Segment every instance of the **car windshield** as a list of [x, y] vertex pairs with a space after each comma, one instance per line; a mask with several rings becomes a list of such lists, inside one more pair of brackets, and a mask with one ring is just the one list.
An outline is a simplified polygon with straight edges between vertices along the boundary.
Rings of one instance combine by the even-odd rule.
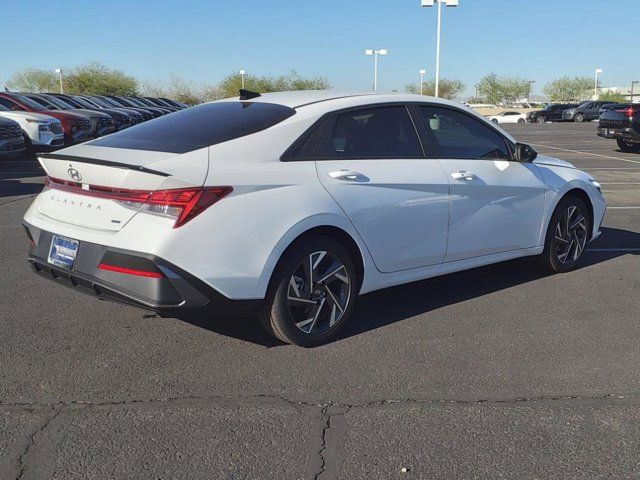
[[10, 109], [5, 106], [1, 104], [0, 105], [0, 111], [11, 111]]
[[17, 94], [13, 94], [12, 96], [15, 100], [24, 105], [35, 111], [39, 111], [46, 110], [43, 104], [37, 102], [25, 96]]
[[262, 102], [221, 102], [203, 104], [135, 126], [88, 143], [88, 145], [178, 153], [183, 153], [216, 144], [264, 130], [295, 114], [295, 110], [286, 106]]
[[591, 102], [585, 102], [581, 104], [576, 108], [587, 108], [591, 106]]

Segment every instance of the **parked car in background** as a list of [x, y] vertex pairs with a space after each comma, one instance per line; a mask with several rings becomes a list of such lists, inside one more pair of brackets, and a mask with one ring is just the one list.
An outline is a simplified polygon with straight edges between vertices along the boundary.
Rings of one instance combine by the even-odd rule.
[[115, 107], [132, 109], [142, 114], [146, 121], [151, 119], [160, 117], [162, 114], [156, 111], [152, 111], [151, 109], [147, 108], [133, 106], [127, 103], [108, 96], [104, 96], [94, 96], [94, 98], [99, 99], [103, 102], [112, 107]]
[[44, 107], [39, 103], [32, 100], [20, 94], [9, 92], [0, 92], [0, 104], [1, 104], [13, 111], [23, 111], [48, 115], [57, 119], [62, 123], [64, 134], [64, 140], [65, 146], [83, 142], [94, 137], [94, 131], [91, 120], [88, 116], [79, 113], [57, 109], [51, 109]]
[[97, 96], [80, 95], [84, 100], [101, 108], [115, 108], [131, 114], [132, 118], [133, 124], [137, 124], [153, 118], [154, 118], [152, 113], [144, 110], [126, 107], [107, 101], [106, 97], [104, 98]]
[[511, 124], [515, 123], [522, 124], [526, 123], [526, 114], [521, 112], [511, 111], [506, 111], [496, 115], [488, 116], [487, 119], [494, 123], [499, 124]]
[[169, 312], [208, 305], [212, 312], [255, 312], [266, 330], [283, 341], [311, 347], [336, 339], [353, 315], [357, 296], [380, 289], [523, 256], [539, 255], [541, 264], [555, 273], [576, 269], [588, 242], [598, 237], [607, 202], [592, 176], [557, 158], [545, 157], [457, 102], [406, 94], [344, 95], [329, 90], [255, 94], [199, 105], [63, 151], [39, 156], [48, 177], [44, 193], [39, 195], [25, 214], [24, 223], [30, 243], [28, 258], [35, 273], [96, 296]]
[[158, 106], [165, 107], [172, 107], [176, 109], [177, 110], [181, 110], [187, 107], [176, 104], [173, 104], [167, 100], [166, 99], [147, 97], [143, 97], [145, 98]]
[[162, 116], [170, 112], [167, 110], [160, 107], [153, 107], [145, 105], [141, 102], [133, 101], [132, 99], [124, 97], [106, 96], [113, 101], [123, 106], [127, 107], [142, 108], [153, 113], [155, 118]]
[[615, 139], [620, 149], [625, 152], [630, 153], [640, 153], [640, 104], [621, 104], [614, 107], [607, 108], [600, 116], [597, 133], [599, 136], [610, 139]]
[[545, 109], [529, 112], [526, 119], [530, 122], [544, 123], [548, 121], [561, 121], [564, 110], [575, 108], [579, 105], [576, 104], [551, 104], [544, 108]]
[[24, 93], [23, 95], [37, 102], [50, 109], [57, 109], [79, 113], [83, 114], [90, 118], [92, 123], [93, 134], [96, 138], [115, 132], [115, 127], [113, 119], [109, 114], [100, 112], [96, 110], [82, 109], [78, 109], [60, 99], [48, 94], [42, 94]]
[[8, 118], [0, 117], [0, 159], [4, 156], [20, 152], [25, 150], [25, 144], [22, 130], [19, 124], [13, 120]]
[[134, 100], [147, 106], [161, 108], [168, 111], [170, 113], [180, 110], [180, 109], [174, 106], [162, 105], [161, 103], [159, 106], [158, 102], [152, 101], [151, 99], [147, 98], [135, 97]]
[[0, 104], [0, 117], [11, 119], [18, 123], [22, 131], [25, 143], [25, 147], [28, 151], [33, 152], [51, 151], [64, 146], [64, 134], [61, 122], [53, 117], [43, 114], [20, 111], [13, 111], [3, 105]]
[[562, 115], [562, 120], [580, 122], [596, 120], [599, 118], [601, 108], [605, 108], [609, 105], [615, 104], [617, 102], [591, 101], [587, 101], [576, 107], [565, 110]]
[[94, 111], [108, 114], [113, 119], [115, 131], [119, 131], [131, 126], [132, 124], [131, 114], [122, 109], [111, 108], [113, 109], [105, 108], [101, 108], [91, 104], [82, 98], [70, 95], [60, 94], [48, 94], [65, 102], [74, 108]]

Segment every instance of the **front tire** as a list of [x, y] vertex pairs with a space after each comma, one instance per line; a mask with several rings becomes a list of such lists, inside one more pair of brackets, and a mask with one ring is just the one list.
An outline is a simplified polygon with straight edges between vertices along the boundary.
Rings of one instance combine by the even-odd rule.
[[546, 117], [543, 115], [536, 117], [537, 124], [538, 123], [545, 123], [546, 121]]
[[569, 195], [561, 200], [557, 206], [551, 218], [546, 235], [544, 251], [541, 257], [544, 266], [549, 270], [555, 273], [567, 272], [575, 269], [579, 264], [590, 236], [591, 226], [587, 207], [579, 198]]
[[527, 122], [523, 119], [521, 118], [519, 119], [518, 119], [517, 123], [519, 124], [523, 124]]
[[580, 123], [584, 121], [585, 119], [584, 115], [580, 113], [579, 113], [575, 115], [574, 120], [576, 122]]
[[309, 235], [296, 242], [285, 254], [276, 267], [264, 302], [258, 312], [259, 321], [267, 331], [284, 342], [305, 347], [312, 347], [335, 340], [350, 319], [358, 292], [360, 283], [354, 261], [344, 247], [330, 237], [318, 235]]
[[623, 139], [617, 139], [617, 143], [620, 149], [621, 150], [626, 153], [640, 153], [640, 143], [635, 143], [629, 142]]

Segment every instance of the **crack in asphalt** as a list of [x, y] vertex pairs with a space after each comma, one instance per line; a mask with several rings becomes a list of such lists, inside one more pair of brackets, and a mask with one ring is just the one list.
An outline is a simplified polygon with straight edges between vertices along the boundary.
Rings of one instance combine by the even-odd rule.
[[321, 436], [320, 450], [317, 453], [320, 459], [320, 468], [317, 474], [314, 475], [314, 480], [320, 479], [326, 471], [327, 461], [325, 457], [325, 453], [327, 446], [327, 441], [326, 436], [328, 431], [331, 427], [331, 416], [328, 412], [328, 406], [322, 407], [321, 415], [324, 421]]
[[35, 195], [30, 195], [26, 197], [22, 197], [17, 199], [13, 199], [5, 202], [0, 203], [0, 206], [8, 205], [14, 203], [24, 200], [32, 199], [33, 198], [37, 196], [37, 194], [33, 194]]
[[61, 409], [52, 408], [52, 413], [43, 423], [40, 427], [29, 436], [29, 440], [27, 445], [18, 458], [18, 473], [15, 480], [22, 480], [26, 467], [25, 458], [31, 449], [35, 444], [35, 440], [38, 435], [43, 433], [54, 419], [61, 413]]
[[192, 395], [156, 398], [139, 398], [101, 401], [79, 400], [52, 402], [33, 401], [15, 402], [0, 401], [0, 407], [35, 407], [54, 408], [77, 407], [100, 407], [138, 405], [164, 404], [193, 401], [208, 402], [251, 401], [279, 401], [294, 406], [303, 406], [324, 409], [331, 407], [340, 407], [350, 409], [355, 409], [398, 404], [432, 406], [441, 405], [490, 405], [513, 404], [585, 400], [591, 401], [640, 399], [640, 393], [609, 393], [598, 395], [559, 395], [527, 397], [463, 399], [414, 399], [416, 398], [374, 400], [369, 402], [357, 403], [327, 401], [323, 402], [315, 402], [304, 400], [296, 400], [282, 396], [265, 394], [247, 395]]

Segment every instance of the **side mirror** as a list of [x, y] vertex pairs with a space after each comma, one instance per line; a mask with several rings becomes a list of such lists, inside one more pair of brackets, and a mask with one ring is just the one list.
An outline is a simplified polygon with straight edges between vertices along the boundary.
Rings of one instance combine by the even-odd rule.
[[520, 143], [516, 143], [515, 159], [517, 162], [521, 162], [525, 163], [532, 162], [537, 158], [538, 154], [536, 150], [531, 146], [527, 144]]

